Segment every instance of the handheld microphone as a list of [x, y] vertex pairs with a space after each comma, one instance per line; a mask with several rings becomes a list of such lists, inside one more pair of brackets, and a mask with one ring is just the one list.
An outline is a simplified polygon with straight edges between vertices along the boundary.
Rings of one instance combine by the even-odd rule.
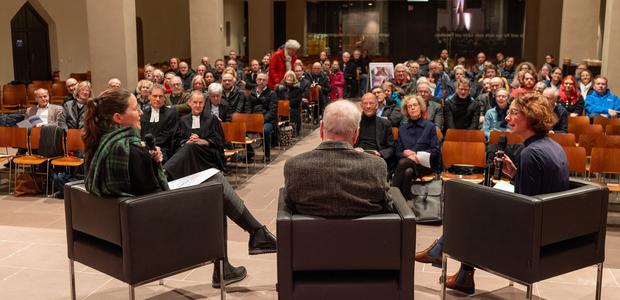
[[156, 150], [155, 139], [155, 137], [150, 133], [149, 133], [144, 136], [144, 140], [146, 147], [150, 150]]
[[507, 144], [507, 136], [500, 136], [499, 139], [497, 146], [498, 144], [498, 150], [496, 153], [494, 171], [494, 179], [496, 180], [500, 180], [502, 175], [503, 160], [504, 160], [505, 151]]

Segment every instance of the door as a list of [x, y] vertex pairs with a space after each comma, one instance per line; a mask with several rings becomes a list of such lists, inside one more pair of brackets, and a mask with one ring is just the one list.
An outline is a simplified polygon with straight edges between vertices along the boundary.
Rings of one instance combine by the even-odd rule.
[[25, 82], [36, 80], [51, 80], [52, 77], [51, 66], [48, 25], [45, 21], [36, 11], [29, 2], [26, 2], [13, 18], [11, 22], [12, 43], [14, 72], [15, 80]]

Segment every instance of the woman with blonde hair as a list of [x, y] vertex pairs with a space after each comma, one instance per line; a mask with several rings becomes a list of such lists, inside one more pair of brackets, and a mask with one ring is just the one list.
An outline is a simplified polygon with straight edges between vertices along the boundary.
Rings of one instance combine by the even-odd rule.
[[191, 84], [192, 86], [192, 91], [199, 91], [204, 93], [206, 90], [206, 83], [202, 75], [196, 75], [192, 80]]
[[[423, 116], [426, 109], [426, 104], [423, 98], [417, 95], [408, 95], [402, 101], [402, 113], [406, 123], [401, 124], [398, 131], [398, 140], [396, 146], [396, 155], [398, 162], [393, 178], [392, 185], [399, 188], [406, 199], [412, 199], [411, 188], [412, 184], [415, 179], [432, 173], [436, 166], [439, 153], [439, 142], [434, 123], [424, 119]], [[423, 161], [426, 155], [430, 155], [430, 168], [423, 165]]]
[[150, 106], [149, 93], [150, 90], [153, 84], [154, 83], [149, 80], [144, 79], [138, 82], [135, 94], [138, 102], [138, 104], [143, 111]]
[[277, 99], [284, 100], [288, 100], [290, 109], [290, 118], [295, 128], [295, 132], [298, 137], [301, 130], [301, 121], [300, 108], [302, 100], [302, 96], [303, 92], [300, 86], [300, 84], [294, 71], [287, 71], [284, 76], [281, 82], [276, 87], [276, 91]]

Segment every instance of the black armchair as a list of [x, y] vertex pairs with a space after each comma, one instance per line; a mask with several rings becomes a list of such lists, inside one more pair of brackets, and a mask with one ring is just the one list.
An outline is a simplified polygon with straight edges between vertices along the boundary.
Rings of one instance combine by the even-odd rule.
[[280, 299], [413, 299], [414, 260], [416, 229], [415, 216], [398, 189], [392, 187], [389, 191], [397, 213], [378, 214], [355, 219], [332, 219], [294, 214], [290, 211], [284, 201], [286, 197], [284, 189], [280, 190], [278, 214], [277, 219], [278, 245], [277, 263], [278, 277], [277, 289]]
[[[68, 256], [70, 262], [71, 290], [72, 299], [76, 299], [74, 268], [74, 260], [129, 284], [129, 298], [134, 299], [134, 288], [145, 283], [161, 279], [205, 264], [225, 257], [224, 223], [222, 185], [208, 182], [195, 186], [172, 191], [161, 192], [134, 198], [103, 198], [94, 196], [85, 190], [83, 182], [79, 181], [65, 185], [65, 207]], [[225, 285], [221, 284], [221, 298], [225, 297]]]
[[[600, 299], [601, 284], [604, 256], [607, 212], [609, 192], [605, 187], [578, 180], [571, 180], [569, 190], [563, 192], [533, 196], [527, 196], [501, 191], [484, 186], [459, 180], [452, 180], [445, 183], [444, 188], [443, 266], [442, 273], [445, 279], [447, 257], [452, 258], [498, 275], [527, 286], [527, 297], [531, 300], [533, 283], [582, 268], [597, 264], [598, 268], [596, 299]], [[445, 286], [442, 286], [442, 298], [445, 298]]]

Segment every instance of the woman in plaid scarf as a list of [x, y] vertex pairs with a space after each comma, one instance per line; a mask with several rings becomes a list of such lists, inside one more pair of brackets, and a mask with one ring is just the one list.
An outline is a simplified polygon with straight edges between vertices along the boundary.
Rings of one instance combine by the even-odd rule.
[[[87, 102], [87, 109], [84, 125], [84, 136], [87, 174], [85, 182], [86, 188], [89, 192], [100, 197], [133, 197], [168, 190], [168, 183], [161, 163], [163, 156], [159, 147], [149, 151], [140, 140], [140, 118], [142, 112], [134, 95], [123, 89], [107, 89], [96, 98]], [[249, 249], [250, 255], [275, 252], [276, 248], [275, 236], [256, 220], [245, 206], [242, 199], [238, 196], [222, 174], [218, 173], [210, 179], [222, 184], [224, 192], [224, 213], [242, 228], [250, 233]], [[224, 265], [225, 285], [245, 279], [247, 272], [243, 266], [233, 267], [225, 258]], [[219, 289], [219, 267], [215, 265], [212, 286]]]

